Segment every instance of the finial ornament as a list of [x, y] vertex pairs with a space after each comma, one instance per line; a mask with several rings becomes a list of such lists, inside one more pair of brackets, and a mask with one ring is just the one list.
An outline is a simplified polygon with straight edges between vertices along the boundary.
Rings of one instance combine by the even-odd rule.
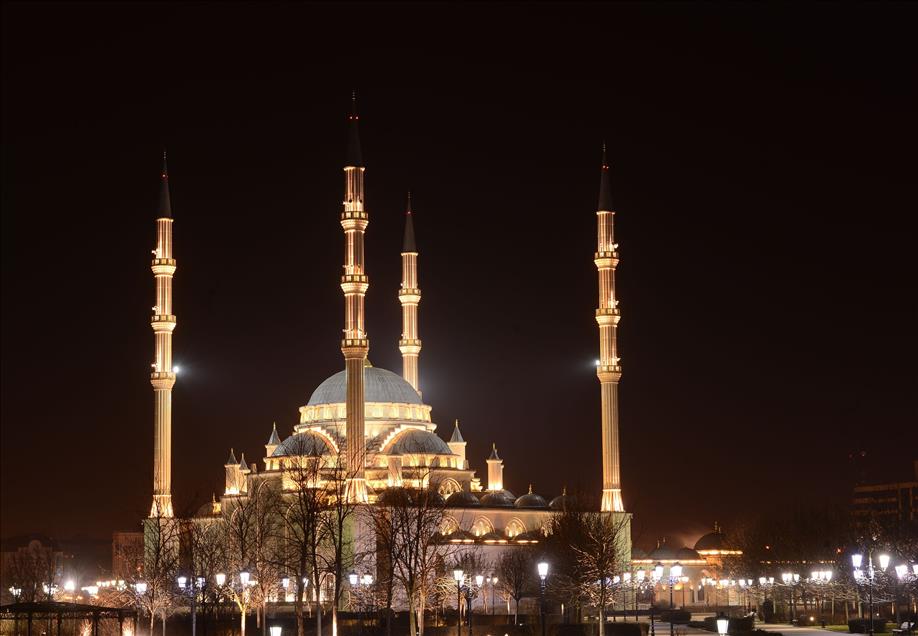
[[412, 191], [408, 190], [407, 195], [407, 203], [406, 214], [411, 216], [412, 212], [411, 197], [411, 192]]

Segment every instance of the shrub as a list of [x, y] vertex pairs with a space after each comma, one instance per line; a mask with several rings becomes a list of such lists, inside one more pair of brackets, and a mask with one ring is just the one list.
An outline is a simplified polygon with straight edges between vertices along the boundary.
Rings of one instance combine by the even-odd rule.
[[[868, 633], [868, 619], [864, 618], [856, 618], [848, 620], [849, 633]], [[873, 631], [876, 633], [886, 631], [886, 620], [879, 618], [873, 618]]]
[[660, 613], [660, 620], [664, 622], [668, 622], [676, 624], [688, 624], [691, 619], [691, 612], [684, 610], [665, 610]]

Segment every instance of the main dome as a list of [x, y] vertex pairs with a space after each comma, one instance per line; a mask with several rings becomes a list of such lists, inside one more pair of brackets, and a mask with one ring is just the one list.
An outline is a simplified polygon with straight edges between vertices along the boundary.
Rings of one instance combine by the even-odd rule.
[[[400, 376], [390, 371], [381, 368], [366, 366], [364, 370], [365, 402], [388, 403], [396, 403], [422, 405], [421, 398], [411, 385]], [[324, 380], [312, 394], [306, 406], [345, 403], [346, 397], [347, 371], [343, 370]]]

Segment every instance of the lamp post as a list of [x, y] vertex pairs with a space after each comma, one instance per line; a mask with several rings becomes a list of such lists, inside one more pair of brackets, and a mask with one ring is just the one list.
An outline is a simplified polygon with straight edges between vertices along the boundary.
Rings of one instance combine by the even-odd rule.
[[498, 582], [498, 577], [493, 575], [488, 578], [488, 580], [491, 590], [491, 601], [490, 614], [493, 615], [495, 607], [495, 588]]
[[542, 561], [537, 564], [537, 569], [540, 580], [540, 604], [541, 626], [541, 632], [542, 636], [546, 636], [546, 625], [545, 602], [545, 591], [546, 581], [549, 569], [549, 565], [546, 561]]
[[[670, 599], [670, 612], [672, 613], [674, 604], [674, 588], [675, 584], [681, 577], [683, 568], [681, 564], [677, 562], [670, 567], [669, 583]], [[674, 624], [672, 620], [672, 615], [670, 617], [670, 636], [675, 636]]]
[[654, 619], [655, 607], [656, 587], [663, 575], [663, 566], [661, 563], [657, 563], [651, 573], [651, 592], [650, 615], [651, 624], [650, 629], [651, 636], [655, 636], [655, 621]]
[[182, 594], [188, 593], [190, 597], [192, 626], [191, 632], [192, 636], [196, 636], [196, 585], [197, 579], [193, 574], [190, 578], [190, 586], [188, 577], [182, 576], [177, 576], [177, 584]]
[[464, 571], [460, 568], [453, 569], [453, 576], [457, 586], [457, 636], [461, 636], [461, 589], [464, 576]]
[[[868, 606], [869, 610], [868, 631], [868, 636], [873, 636], [874, 632], [874, 628], [873, 595], [872, 591], [876, 580], [876, 571], [873, 564], [872, 552], [872, 548], [868, 548], [866, 570], [861, 570], [864, 558], [862, 554], [858, 553], [852, 555], [853, 574], [856, 583], [866, 585], [868, 592]], [[890, 558], [887, 554], [881, 554], [878, 558], [880, 569], [885, 571], [889, 564]]]
[[798, 573], [785, 572], [781, 574], [782, 580], [785, 586], [789, 587], [790, 597], [791, 624], [796, 624], [796, 615], [795, 608], [796, 604], [795, 591], [795, 585], [799, 582], [800, 576]]

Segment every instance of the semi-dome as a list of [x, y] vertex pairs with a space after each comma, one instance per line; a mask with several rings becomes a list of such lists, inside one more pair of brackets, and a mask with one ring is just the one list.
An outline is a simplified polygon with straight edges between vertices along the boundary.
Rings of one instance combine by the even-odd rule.
[[470, 492], [464, 491], [456, 491], [447, 498], [446, 503], [447, 507], [456, 507], [460, 508], [475, 507], [480, 507], [481, 503], [475, 495]]
[[719, 524], [715, 521], [713, 531], [704, 535], [695, 543], [694, 548], [697, 551], [720, 551], [729, 549], [725, 541], [725, 537]]
[[[421, 405], [422, 401], [419, 395], [411, 385], [400, 376], [390, 371], [378, 367], [366, 366], [364, 370], [365, 402], [396, 403]], [[342, 370], [323, 381], [312, 394], [306, 406], [312, 406], [322, 404], [337, 404], [346, 402], [346, 387], [347, 381], [346, 370]]]
[[274, 451], [271, 457], [292, 456], [317, 456], [329, 454], [333, 451], [329, 446], [327, 441], [321, 436], [311, 432], [307, 431], [288, 436]]
[[487, 492], [480, 500], [481, 505], [488, 507], [513, 507], [516, 499], [512, 492], [505, 490]]
[[388, 448], [387, 453], [391, 455], [418, 454], [426, 454], [449, 455], [453, 454], [447, 443], [434, 433], [418, 429], [409, 429], [399, 434]]

